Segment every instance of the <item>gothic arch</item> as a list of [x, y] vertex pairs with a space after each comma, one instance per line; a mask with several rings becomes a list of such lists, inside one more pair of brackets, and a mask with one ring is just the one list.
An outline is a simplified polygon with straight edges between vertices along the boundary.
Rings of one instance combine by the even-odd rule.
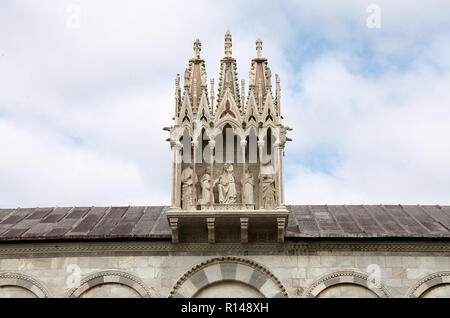
[[383, 298], [387, 298], [392, 297], [388, 291], [385, 286], [381, 283], [380, 288], [368, 288], [368, 275], [365, 273], [352, 270], [347, 270], [345, 271], [339, 271], [324, 275], [314, 282], [307, 288], [303, 294], [303, 297], [313, 298], [318, 296], [321, 292], [330, 287], [341, 284], [352, 284], [360, 286], [366, 288], [375, 293], [378, 297]]
[[278, 279], [266, 268], [253, 261], [241, 258], [231, 257], [222, 257], [220, 258], [214, 258], [197, 265], [187, 272], [177, 281], [169, 295], [169, 298], [187, 298], [192, 297], [203, 288], [212, 284], [223, 281], [235, 281], [244, 283], [253, 287], [266, 297], [271, 298], [287, 298], [288, 296], [284, 287]]
[[123, 285], [128, 287], [132, 289], [138, 293], [141, 297], [146, 298], [150, 298], [151, 296], [150, 291], [140, 278], [134, 275], [125, 272], [117, 271], [102, 271], [90, 275], [83, 279], [80, 283], [80, 287], [70, 289], [67, 294], [67, 297], [72, 298], [76, 298], [80, 296], [91, 288], [105, 284], [112, 283]]
[[439, 285], [446, 284], [450, 284], [450, 271], [443, 271], [428, 275], [418, 281], [407, 293], [406, 297], [413, 298], [417, 298], [423, 295], [427, 291]]
[[31, 276], [13, 272], [5, 272], [0, 274], [0, 287], [7, 286], [17, 286], [25, 289], [29, 291], [35, 295], [39, 298], [47, 298], [52, 296], [46, 287], [36, 279]]

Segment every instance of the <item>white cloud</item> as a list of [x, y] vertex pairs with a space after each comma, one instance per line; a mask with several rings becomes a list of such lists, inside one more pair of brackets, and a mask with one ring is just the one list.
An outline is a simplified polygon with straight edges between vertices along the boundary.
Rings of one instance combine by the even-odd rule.
[[[286, 160], [292, 173], [286, 186], [288, 201], [293, 202], [294, 198], [299, 198], [302, 203], [405, 203], [449, 204], [450, 200], [448, 195], [450, 187], [450, 144], [448, 140], [450, 136], [450, 90], [450, 74], [436, 71], [432, 66], [425, 68], [419, 60], [417, 66], [404, 73], [389, 73], [373, 78], [351, 73], [336, 55], [321, 57], [302, 72], [303, 91], [289, 97], [289, 104], [299, 106], [290, 108], [286, 116], [296, 129], [293, 133], [295, 141], [287, 146], [287, 153], [297, 153]], [[323, 147], [333, 149], [337, 157], [330, 173], [308, 169], [308, 163], [300, 163], [295, 159], [313, 149]]]
[[[209, 77], [218, 78], [219, 61], [223, 56], [223, 34], [228, 27], [233, 32], [233, 55], [237, 58], [239, 77], [247, 80], [250, 61], [255, 55], [255, 39], [261, 36], [272, 71], [281, 75], [285, 123], [294, 127], [294, 141], [286, 146], [287, 201], [293, 203], [362, 203], [373, 202], [448, 203], [449, 149], [444, 136], [448, 136], [448, 95], [450, 60], [447, 21], [449, 4], [435, 0], [435, 5], [411, 3], [407, 1], [378, 1], [382, 9], [382, 29], [377, 31], [366, 29], [366, 4], [350, 0], [345, 7], [335, 1], [313, 2], [229, 1], [225, 3], [206, 1], [126, 1], [50, 0], [38, 4], [34, 1], [4, 1], [0, 13], [0, 88], [0, 150], [0, 207], [57, 205], [168, 204], [170, 197], [170, 151], [162, 127], [170, 124], [173, 113], [173, 90], [175, 74], [183, 72], [192, 53], [192, 41], [201, 38]], [[334, 162], [329, 173], [314, 170], [301, 159], [320, 147], [337, 156], [321, 155]], [[333, 44], [306, 61], [298, 60], [287, 52], [303, 52], [305, 36]], [[81, 29], [67, 29], [67, 4], [80, 4], [82, 15]], [[368, 74], [364, 68], [371, 63], [381, 68], [378, 75]]]

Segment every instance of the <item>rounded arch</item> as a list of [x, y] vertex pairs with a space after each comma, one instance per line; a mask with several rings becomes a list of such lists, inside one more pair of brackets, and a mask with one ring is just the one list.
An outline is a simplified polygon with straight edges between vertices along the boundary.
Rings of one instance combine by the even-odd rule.
[[330, 287], [341, 284], [352, 284], [360, 286], [368, 289], [373, 292], [379, 297], [383, 298], [387, 298], [391, 297], [390, 293], [382, 283], [380, 284], [380, 288], [370, 288], [368, 285], [369, 280], [369, 276], [365, 273], [352, 270], [348, 270], [346, 271], [340, 271], [327, 274], [321, 277], [314, 282], [307, 288], [303, 294], [303, 297], [313, 298], [318, 296], [321, 292]]
[[47, 288], [40, 282], [36, 279], [34, 277], [18, 273], [12, 272], [5, 272], [0, 274], [0, 287], [9, 286], [17, 286], [25, 289], [29, 291], [35, 295], [39, 298], [46, 298], [51, 297], [51, 295]]
[[84, 293], [92, 288], [100, 285], [113, 283], [123, 285], [128, 287], [132, 289], [138, 293], [141, 297], [146, 298], [150, 298], [151, 294], [149, 288], [145, 285], [141, 279], [134, 275], [125, 272], [117, 271], [102, 271], [90, 275], [83, 279], [80, 283], [80, 287], [70, 289], [67, 294], [67, 297], [71, 298], [75, 298], [79, 297]]
[[174, 286], [168, 297], [170, 298], [174, 297], [187, 298], [192, 297], [204, 288], [212, 284], [223, 281], [235, 281], [244, 283], [254, 288], [267, 298], [288, 298], [286, 290], [279, 280], [265, 267], [251, 260], [233, 257], [222, 257], [220, 258], [214, 258], [197, 265], [192, 268], [181, 277]]
[[430, 274], [421, 279], [415, 284], [411, 287], [407, 293], [406, 297], [412, 298], [416, 298], [421, 297], [424, 293], [433, 288], [439, 285], [450, 284], [450, 271], [442, 271], [436, 273]]

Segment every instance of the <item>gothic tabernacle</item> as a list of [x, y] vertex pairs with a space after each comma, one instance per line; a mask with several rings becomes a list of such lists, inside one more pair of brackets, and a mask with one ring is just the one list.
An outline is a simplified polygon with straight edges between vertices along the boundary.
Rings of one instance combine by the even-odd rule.
[[262, 42], [259, 38], [256, 42], [256, 56], [250, 64], [248, 95], [245, 95], [245, 80], [241, 79], [241, 87], [239, 87], [236, 61], [232, 56], [232, 36], [228, 30], [225, 36], [225, 55], [221, 60], [221, 69], [218, 86], [217, 100], [214, 99], [214, 79], [210, 79], [211, 88], [208, 92], [205, 61], [201, 58], [201, 42], [197, 39], [194, 43], [194, 54], [184, 74], [184, 91], [181, 95], [180, 78], [176, 78], [174, 126], [164, 128], [170, 132], [170, 141], [173, 163], [172, 201], [168, 216], [174, 230], [178, 233], [178, 224], [181, 218], [192, 218], [192, 214], [179, 212], [214, 212], [214, 215], [203, 213], [208, 221], [215, 223], [217, 217], [226, 218], [232, 223], [230, 211], [242, 213], [235, 214], [246, 223], [249, 216], [258, 216], [260, 221], [264, 218], [264, 212], [271, 211], [272, 221], [284, 224], [287, 211], [284, 203], [283, 160], [285, 144], [288, 139], [285, 133], [292, 128], [282, 125], [280, 83], [279, 75], [275, 75], [276, 87], [272, 88], [272, 76], [267, 60], [262, 54]]

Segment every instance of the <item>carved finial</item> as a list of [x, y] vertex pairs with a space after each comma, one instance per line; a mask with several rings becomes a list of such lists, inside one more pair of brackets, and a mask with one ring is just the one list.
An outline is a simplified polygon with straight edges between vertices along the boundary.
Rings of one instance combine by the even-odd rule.
[[256, 41], [256, 45], [257, 55], [258, 58], [262, 58], [262, 43], [263, 43], [261, 39], [259, 37]]
[[231, 57], [232, 51], [232, 36], [229, 30], [228, 29], [225, 35], [225, 56], [227, 57]]
[[199, 39], [196, 39], [194, 42], [194, 47], [193, 47], [195, 55], [194, 57], [197, 59], [200, 59], [201, 43]]

